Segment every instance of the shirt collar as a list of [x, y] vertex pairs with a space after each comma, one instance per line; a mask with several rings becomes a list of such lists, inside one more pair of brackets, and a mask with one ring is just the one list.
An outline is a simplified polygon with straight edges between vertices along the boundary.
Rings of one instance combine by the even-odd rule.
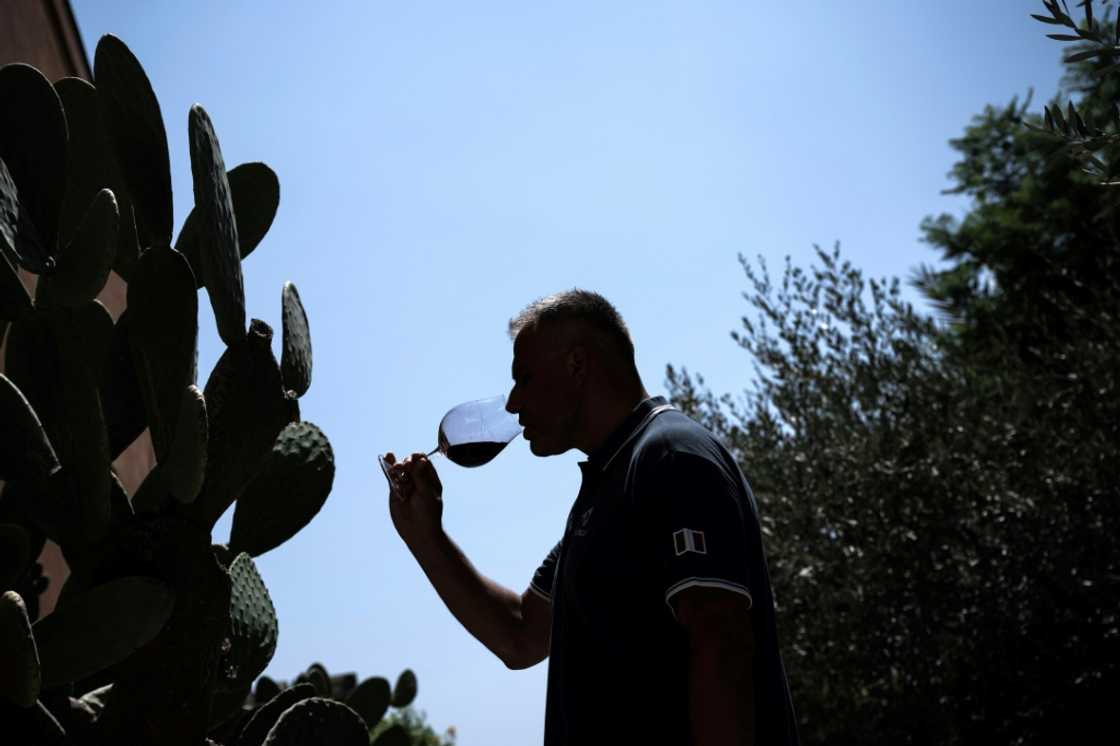
[[654, 408], [668, 403], [664, 396], [655, 396], [646, 399], [639, 403], [615, 430], [608, 436], [604, 443], [589, 454], [587, 460], [579, 463], [585, 474], [589, 467], [599, 471], [603, 469], [627, 442], [634, 432]]

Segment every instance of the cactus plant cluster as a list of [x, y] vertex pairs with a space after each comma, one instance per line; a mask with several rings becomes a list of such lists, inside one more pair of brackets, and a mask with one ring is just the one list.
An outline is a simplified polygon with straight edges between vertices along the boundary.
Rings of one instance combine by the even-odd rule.
[[[174, 245], [169, 154], [160, 107], [140, 63], [121, 40], [105, 35], [95, 48], [95, 85], [72, 77], [51, 83], [34, 67], [16, 63], [0, 68], [0, 326], [6, 336], [5, 373], [0, 376], [0, 712], [4, 743], [202, 744], [245, 700], [276, 649], [276, 613], [253, 559], [289, 539], [314, 517], [330, 493], [335, 469], [330, 443], [315, 425], [301, 420], [298, 401], [311, 382], [311, 351], [306, 315], [293, 285], [282, 290], [282, 358], [275, 360], [270, 326], [247, 318], [241, 265], [270, 227], [279, 202], [279, 182], [266, 164], [246, 163], [227, 172], [210, 117], [196, 104], [188, 114], [195, 205]], [[279, 744], [357, 730], [335, 700], [310, 696], [295, 713], [285, 709], [263, 741]], [[54, 612], [39, 620], [36, 594], [44, 587], [35, 561], [48, 538], [59, 545], [71, 570]], [[225, 351], [200, 389], [197, 369], [198, 289], [206, 289]], [[131, 495], [116, 476], [111, 463], [147, 428], [158, 463]], [[127, 309], [116, 320], [96, 298], [113, 270], [127, 282]], [[216, 520], [237, 501], [229, 545], [211, 538]], [[32, 293], [21, 280], [19, 269], [36, 276]]]
[[[402, 709], [410, 705], [417, 694], [417, 680], [411, 669], [402, 672], [393, 687], [385, 677], [371, 677], [360, 682], [354, 673], [331, 676], [322, 664], [315, 663], [289, 683], [262, 676], [258, 679], [251, 695], [240, 705], [231, 710], [210, 735], [228, 746], [276, 746], [323, 742], [339, 746], [365, 746], [371, 742], [371, 734], [391, 707]], [[407, 746], [411, 741], [407, 732], [399, 723], [380, 730], [372, 746]]]

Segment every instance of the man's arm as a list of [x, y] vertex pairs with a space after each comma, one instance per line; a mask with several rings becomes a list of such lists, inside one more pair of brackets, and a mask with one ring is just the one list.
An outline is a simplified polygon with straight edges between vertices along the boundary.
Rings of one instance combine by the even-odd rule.
[[397, 465], [392, 454], [387, 454], [394, 486], [390, 491], [389, 506], [394, 525], [444, 603], [461, 624], [511, 669], [528, 668], [547, 657], [551, 632], [551, 605], [528, 589], [520, 596], [480, 574], [442, 529], [442, 487], [435, 469], [423, 454], [415, 454]]
[[754, 642], [749, 600], [738, 594], [719, 589], [696, 587], [682, 591], [674, 598], [676, 615], [681, 624], [686, 627], [689, 643], [689, 711], [692, 727], [692, 746], [752, 746], [754, 742], [754, 685], [752, 667]]
[[480, 574], [452, 540], [442, 531], [430, 541], [419, 542], [410, 549], [446, 606], [463, 626], [511, 669], [523, 669], [535, 665], [548, 656], [551, 628], [551, 605], [528, 589], [521, 596]]

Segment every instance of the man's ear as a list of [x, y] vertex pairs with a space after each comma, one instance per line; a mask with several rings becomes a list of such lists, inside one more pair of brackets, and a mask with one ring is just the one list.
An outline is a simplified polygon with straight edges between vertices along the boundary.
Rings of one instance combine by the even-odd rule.
[[587, 352], [586, 347], [581, 344], [576, 344], [571, 347], [566, 358], [566, 368], [569, 375], [578, 382], [582, 383], [586, 379], [588, 363]]

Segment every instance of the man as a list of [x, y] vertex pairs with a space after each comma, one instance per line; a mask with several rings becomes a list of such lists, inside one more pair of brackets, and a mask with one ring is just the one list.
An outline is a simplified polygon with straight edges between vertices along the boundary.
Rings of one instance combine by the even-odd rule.
[[575, 289], [536, 301], [509, 323], [515, 350], [507, 409], [518, 416], [534, 455], [557, 455], [576, 447], [589, 456], [580, 466], [584, 477], [563, 535], [520, 596], [480, 575], [441, 528], [441, 484], [433, 466], [422, 453], [391, 466], [390, 512], [395, 526], [452, 614], [511, 669], [529, 668], [549, 656], [545, 746], [636, 743], [705, 746], [799, 743], [795, 719], [777, 639], [772, 598], [754, 499], [735, 461], [708, 431], [645, 390], [637, 371], [629, 332], [615, 308], [598, 294]]

